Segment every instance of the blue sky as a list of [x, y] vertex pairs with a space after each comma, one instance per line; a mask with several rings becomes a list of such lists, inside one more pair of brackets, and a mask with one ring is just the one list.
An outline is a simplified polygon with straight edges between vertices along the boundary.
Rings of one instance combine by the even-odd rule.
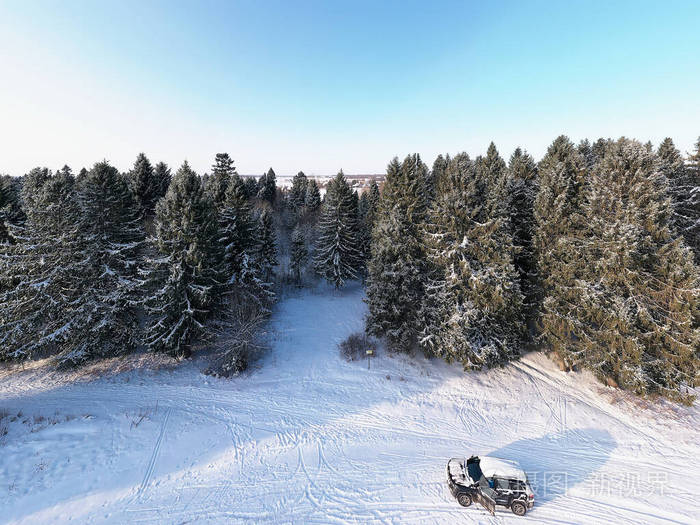
[[140, 151], [177, 167], [186, 158], [199, 172], [207, 171], [216, 152], [229, 151], [240, 173], [257, 174], [271, 166], [279, 173], [331, 174], [342, 168], [348, 173], [382, 172], [390, 158], [418, 151], [430, 165], [439, 152], [480, 154], [492, 139], [505, 158], [519, 145], [539, 158], [556, 136], [564, 132], [573, 139], [630, 136], [657, 143], [670, 135], [682, 151], [689, 151], [700, 133], [700, 2], [586, 1], [531, 2], [249, 1], [0, 1], [0, 172], [19, 175], [40, 164], [55, 169], [67, 163], [76, 170], [104, 158], [126, 171]]

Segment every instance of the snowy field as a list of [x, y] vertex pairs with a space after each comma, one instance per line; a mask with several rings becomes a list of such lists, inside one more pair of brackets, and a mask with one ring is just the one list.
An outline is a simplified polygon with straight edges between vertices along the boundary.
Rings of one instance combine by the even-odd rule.
[[[457, 367], [404, 356], [375, 358], [368, 372], [366, 362], [348, 364], [340, 359], [336, 344], [350, 333], [361, 329], [365, 312], [361, 287], [356, 286], [338, 293], [322, 288], [285, 299], [278, 306], [272, 322], [275, 333], [272, 350], [254, 370], [233, 380], [214, 379], [199, 372], [207, 365], [202, 359], [157, 370], [138, 369], [99, 379], [68, 383], [64, 376], [35, 369], [9, 374], [0, 370], [0, 425], [8, 430], [0, 440], [0, 522], [19, 523], [402, 523], [575, 523], [588, 524], [693, 523], [700, 514], [700, 418], [697, 410], [664, 403], [652, 406], [597, 384], [588, 374], [564, 374], [542, 355], [533, 354], [503, 369], [466, 374]], [[528, 473], [537, 494], [535, 508], [522, 519], [501, 508], [493, 518], [479, 507], [461, 508], [451, 496], [444, 480], [447, 458], [479, 453], [518, 460]]]

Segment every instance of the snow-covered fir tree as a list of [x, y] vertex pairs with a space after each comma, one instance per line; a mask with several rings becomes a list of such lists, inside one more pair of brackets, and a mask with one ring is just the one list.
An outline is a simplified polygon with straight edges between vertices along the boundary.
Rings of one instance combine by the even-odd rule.
[[579, 300], [577, 284], [584, 266], [580, 244], [585, 234], [585, 220], [582, 215], [582, 208], [586, 178], [585, 162], [567, 136], [559, 136], [549, 147], [538, 167], [539, 187], [534, 206], [536, 226], [534, 244], [537, 262], [538, 286], [541, 299], [540, 312], [541, 335], [549, 350], [556, 352], [569, 368], [579, 360], [567, 350], [569, 341], [576, 336], [577, 328], [573, 313]]
[[277, 245], [273, 213], [266, 206], [261, 213], [259, 218], [258, 231], [258, 258], [263, 277], [266, 282], [270, 282], [274, 275], [274, 270], [278, 263], [277, 254]]
[[137, 253], [143, 238], [140, 208], [128, 186], [127, 180], [106, 162], [97, 163], [78, 183], [67, 166], [54, 174], [45, 169], [35, 169], [26, 176], [22, 194], [28, 219], [24, 227], [18, 229], [18, 244], [3, 252], [3, 281], [12, 284], [3, 293], [0, 317], [3, 325], [0, 340], [7, 356], [15, 358], [56, 355], [60, 363], [78, 364], [92, 357], [116, 355], [134, 350], [139, 335], [135, 323], [135, 306], [138, 300]]
[[621, 387], [639, 394], [657, 394], [687, 402], [693, 397], [687, 388], [698, 384], [698, 350], [700, 346], [700, 329], [694, 319], [700, 306], [700, 270], [694, 265], [692, 254], [670, 226], [673, 214], [666, 178], [659, 169], [654, 153], [637, 141], [623, 138], [609, 145], [604, 157], [592, 176], [583, 207], [586, 235], [580, 239], [585, 263], [577, 281], [570, 283], [576, 296], [575, 309], [566, 313], [575, 320], [571, 330], [574, 336], [564, 340], [567, 360], [585, 365], [601, 378], [612, 380]]
[[534, 209], [534, 202], [538, 189], [536, 164], [531, 156], [517, 148], [509, 160], [508, 173], [508, 205], [514, 246], [516, 250], [514, 260], [514, 264], [519, 276], [521, 290], [523, 294], [526, 317], [531, 321], [535, 321], [537, 296], [536, 291], [536, 267], [533, 243], [533, 237], [535, 228]]
[[147, 311], [151, 317], [145, 340], [152, 350], [165, 352], [180, 358], [190, 355], [192, 344], [203, 334], [204, 323], [218, 299], [220, 289], [226, 279], [221, 263], [220, 245], [217, 241], [218, 232], [216, 207], [204, 189], [200, 178], [186, 161], [175, 175], [165, 197], [156, 206], [154, 243], [160, 254], [151, 261], [149, 280], [151, 293], [146, 302]]
[[222, 252], [227, 296], [232, 297], [235, 303], [253, 306], [260, 312], [268, 312], [269, 306], [274, 299], [271, 285], [263, 277], [263, 272], [258, 261], [258, 249], [260, 245], [259, 231], [247, 198], [247, 189], [244, 182], [237, 174], [231, 178], [226, 194], [226, 199], [219, 213], [219, 231], [218, 238]]
[[449, 155], [445, 155], [439, 154], [435, 160], [432, 167], [431, 171], [436, 195], [442, 190], [442, 185], [446, 178], [446, 171], [451, 159]]
[[22, 200], [27, 222], [14, 233], [16, 244], [0, 244], [0, 359], [21, 359], [50, 356], [59, 353], [71, 342], [72, 317], [69, 306], [78, 296], [80, 289], [86, 285], [83, 279], [84, 259], [79, 256], [83, 247], [77, 232], [80, 214], [74, 178], [70, 173], [60, 172], [54, 175], [47, 168], [35, 168], [25, 176], [22, 188]]
[[70, 304], [71, 320], [70, 340], [65, 344], [60, 357], [61, 361], [76, 364], [93, 357], [112, 356], [132, 352], [139, 342], [136, 311], [141, 285], [137, 272], [139, 263], [138, 256], [145, 236], [141, 222], [142, 211], [126, 180], [114, 167], [103, 161], [95, 164], [77, 186], [77, 193], [80, 215], [77, 231], [82, 252], [75, 255], [82, 260], [80, 277], [86, 285], [80, 287], [77, 296]]
[[370, 335], [385, 338], [389, 347], [397, 351], [410, 351], [418, 346], [420, 327], [418, 320], [419, 308], [422, 302], [427, 270], [427, 261], [421, 231], [426, 215], [425, 191], [424, 186], [427, 168], [418, 154], [407, 156], [401, 165], [395, 157], [388, 166], [386, 178], [372, 234], [371, 257], [368, 264], [367, 299], [369, 310], [367, 321], [367, 331]]
[[424, 236], [430, 264], [430, 270], [420, 315], [423, 328], [420, 341], [427, 353], [460, 362], [466, 370], [496, 365], [519, 355], [524, 332], [519, 276], [514, 266], [515, 250], [507, 210], [504, 206], [488, 205], [489, 195], [501, 192], [507, 176], [504, 163], [492, 144], [487, 155], [474, 164], [465, 153], [453, 157], [443, 176], [442, 190], [430, 210], [424, 229]]
[[370, 255], [371, 243], [371, 225], [370, 204], [368, 192], [363, 192], [359, 199], [358, 206], [358, 237], [360, 250], [363, 260], [367, 261]]
[[11, 232], [12, 228], [21, 225], [24, 221], [24, 213], [21, 208], [20, 201], [21, 183], [19, 179], [15, 179], [9, 176], [0, 176], [0, 245], [7, 243], [14, 242]]
[[305, 202], [308, 180], [305, 174], [301, 170], [293, 177], [291, 190], [289, 196], [290, 204], [295, 211], [298, 211], [305, 206]]
[[262, 176], [258, 182], [258, 197], [273, 205], [276, 197], [276, 175], [273, 169], [270, 168], [267, 173]]
[[236, 173], [233, 160], [228, 153], [216, 153], [215, 160], [212, 166], [212, 171], [206, 183], [206, 190], [212, 200], [217, 208], [221, 208], [226, 198], [226, 192], [231, 179]]
[[258, 243], [256, 225], [251, 213], [251, 208], [246, 196], [245, 184], [236, 173], [230, 180], [223, 203], [219, 212], [219, 233], [218, 237], [221, 247], [224, 260], [224, 270], [227, 276], [227, 282], [234, 282], [239, 278], [242, 267], [244, 256], [253, 257]]
[[297, 284], [301, 284], [301, 277], [308, 260], [308, 250], [306, 246], [306, 240], [303, 233], [298, 226], [293, 229], [291, 240], [291, 248], [290, 265], [294, 279]]
[[320, 208], [321, 204], [321, 200], [320, 191], [317, 184], [315, 180], [311, 179], [308, 183], [307, 186], [304, 203], [306, 208], [311, 212], [315, 212]]
[[370, 183], [369, 189], [367, 193], [368, 194], [367, 219], [368, 223], [373, 226], [376, 218], [379, 207], [381, 197], [379, 187], [376, 181], [372, 180]]
[[128, 178], [129, 184], [134, 195], [143, 211], [144, 215], [149, 215], [153, 213], [157, 200], [162, 197], [160, 182], [155, 176], [154, 169], [149, 160], [144, 153], [139, 153], [133, 167], [128, 174]]
[[245, 177], [244, 184], [246, 196], [247, 199], [251, 199], [257, 195], [257, 181], [255, 177], [249, 176], [250, 177]]
[[[685, 199], [676, 198], [677, 201], [682, 201], [683, 205], [678, 207], [686, 218], [685, 230], [683, 234], [689, 247], [694, 251], [696, 264], [700, 266], [700, 138], [698, 138], [693, 153], [689, 154], [688, 159], [686, 173], [687, 183], [689, 193]], [[678, 189], [672, 188], [672, 195]]]
[[666, 138], [660, 145], [658, 151], [659, 171], [667, 179], [672, 202], [672, 209], [671, 226], [679, 234], [683, 236], [687, 244], [694, 252], [696, 263], [700, 265], [700, 180], [697, 176], [697, 171], [693, 171], [692, 162], [686, 167], [683, 157], [670, 138]]
[[155, 203], [159, 200], [164, 197], [167, 192], [169, 186], [172, 179], [171, 171], [167, 164], [163, 162], [159, 162], [155, 165], [154, 172], [154, 182], [153, 184], [155, 200], [154, 205], [153, 212], [155, 212]]
[[317, 273], [337, 288], [342, 287], [347, 280], [359, 278], [362, 262], [362, 256], [358, 237], [357, 202], [350, 187], [341, 171], [327, 184], [326, 195], [317, 227], [318, 233], [314, 257], [314, 265]]

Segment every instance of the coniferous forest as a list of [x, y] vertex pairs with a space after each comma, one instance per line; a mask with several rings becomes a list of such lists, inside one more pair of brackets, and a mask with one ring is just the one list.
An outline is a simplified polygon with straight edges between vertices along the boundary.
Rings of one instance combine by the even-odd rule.
[[239, 176], [229, 154], [218, 153], [208, 174], [198, 174], [185, 162], [176, 170], [139, 154], [131, 170], [123, 174], [104, 160], [75, 174], [68, 165], [56, 171], [38, 167], [20, 178], [0, 178], [0, 361], [51, 358], [56, 367], [78, 366], [93, 359], [144, 351], [161, 352], [182, 360], [203, 347], [217, 350], [211, 372], [223, 376], [245, 369], [258, 346], [256, 340], [280, 293], [322, 278], [337, 290], [353, 279], [366, 284], [367, 334], [382, 340], [391, 352], [420, 352], [474, 370], [501, 365], [532, 349], [549, 353], [565, 369], [589, 369], [602, 381], [643, 396], [659, 396], [691, 403], [689, 388], [699, 385], [700, 357], [700, 142], [685, 156], [667, 138], [657, 148], [628, 138], [574, 142], [560, 135], [538, 161], [518, 147], [506, 160], [492, 143], [483, 155], [440, 155], [429, 167], [417, 153], [389, 161], [384, 182], [357, 194], [341, 171], [321, 190], [316, 181], [299, 171], [289, 188], [280, 188], [272, 168], [259, 178]]

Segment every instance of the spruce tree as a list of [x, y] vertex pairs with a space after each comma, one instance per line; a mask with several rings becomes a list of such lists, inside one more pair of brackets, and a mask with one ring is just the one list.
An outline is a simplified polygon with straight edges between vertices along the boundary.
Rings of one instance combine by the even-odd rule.
[[367, 299], [369, 310], [367, 321], [367, 332], [371, 335], [385, 338], [390, 349], [400, 351], [410, 351], [418, 346], [420, 327], [418, 321], [428, 266], [421, 231], [426, 215], [426, 209], [424, 184], [427, 168], [418, 154], [406, 156], [401, 165], [395, 157], [389, 165], [380, 203], [372, 234], [371, 258], [368, 264]]
[[313, 179], [308, 182], [305, 197], [304, 203], [306, 208], [311, 212], [315, 212], [320, 208], [321, 204], [321, 198], [319, 189], [316, 181]]
[[447, 182], [446, 179], [446, 174], [447, 168], [451, 160], [449, 155], [445, 155], [439, 154], [435, 160], [432, 167], [432, 177], [434, 182], [435, 192], [436, 197], [442, 190], [443, 182]]
[[365, 191], [362, 194], [359, 199], [358, 208], [358, 236], [360, 251], [362, 255], [362, 258], [365, 263], [369, 259], [371, 244], [371, 222], [369, 193]]
[[[684, 231], [684, 236], [689, 247], [694, 251], [696, 264], [700, 266], [700, 138], [698, 138], [695, 147], [695, 151], [688, 156], [688, 163], [686, 173], [688, 193], [685, 199], [677, 199], [677, 201], [682, 202], [683, 206], [678, 206], [686, 219], [686, 227]], [[672, 188], [672, 194], [678, 192], [677, 188]]]
[[297, 225], [292, 233], [291, 240], [291, 260], [290, 265], [296, 283], [301, 284], [301, 276], [307, 262], [308, 256], [308, 251], [306, 245], [306, 241], [302, 232]]
[[250, 176], [246, 176], [244, 182], [246, 197], [248, 199], [255, 197], [257, 193], [257, 182], [255, 177]]
[[259, 232], [247, 198], [247, 189], [245, 183], [238, 175], [233, 175], [226, 193], [226, 200], [219, 214], [219, 238], [223, 259], [223, 269], [229, 297], [233, 298], [235, 304], [243, 305], [247, 308], [254, 307], [257, 312], [269, 313], [269, 306], [274, 299], [274, 294], [269, 283], [263, 277], [263, 272], [258, 260], [258, 249], [260, 245]]
[[687, 389], [698, 384], [698, 349], [700, 345], [700, 329], [694, 322], [700, 303], [700, 270], [694, 265], [692, 254], [685, 248], [682, 238], [676, 238], [670, 224], [673, 217], [666, 176], [660, 172], [654, 153], [639, 142], [622, 138], [609, 146], [601, 163], [593, 174], [583, 209], [587, 233], [581, 244], [585, 263], [579, 279], [574, 285], [578, 297], [577, 308], [569, 314], [574, 318], [574, 337], [566, 340], [566, 357], [591, 369], [600, 378], [611, 379], [621, 387], [642, 395], [660, 395], [687, 402], [694, 398]]
[[145, 236], [141, 223], [141, 209], [129, 187], [127, 181], [114, 167], [103, 161], [96, 163], [77, 187], [77, 198], [81, 217], [77, 229], [78, 241], [82, 249], [75, 255], [83, 269], [79, 278], [89, 284], [80, 286], [76, 298], [72, 300], [69, 309], [71, 313], [71, 335], [60, 356], [61, 362], [77, 364], [93, 357], [119, 355], [133, 351], [139, 342], [135, 307], [139, 300], [140, 284], [137, 273], [138, 267], [138, 255]]
[[292, 208], [296, 211], [300, 210], [305, 204], [305, 200], [308, 183], [308, 179], [304, 173], [300, 171], [293, 177], [292, 186], [290, 194], [290, 201]]
[[154, 173], [154, 194], [155, 202], [153, 211], [155, 211], [155, 203], [166, 195], [172, 177], [170, 168], [164, 162], [160, 162], [155, 166]]
[[578, 280], [585, 265], [580, 247], [580, 241], [585, 235], [585, 220], [581, 214], [586, 176], [585, 163], [567, 136], [559, 136], [549, 147], [538, 167], [539, 179], [539, 189], [533, 206], [536, 225], [534, 244], [537, 262], [538, 286], [541, 299], [540, 312], [540, 325], [543, 340], [547, 343], [548, 349], [558, 354], [567, 367], [572, 367], [579, 359], [568, 351], [570, 341], [576, 337], [577, 329], [574, 312], [579, 300]]
[[154, 243], [160, 254], [151, 261], [150, 275], [151, 293], [146, 302], [147, 311], [151, 316], [150, 325], [147, 331], [146, 342], [152, 350], [166, 352], [178, 358], [190, 356], [192, 344], [203, 334], [205, 321], [215, 305], [224, 279], [219, 245], [216, 238], [218, 233], [216, 209], [212, 200], [205, 192], [200, 179], [186, 161], [175, 175], [165, 197], [156, 206]]
[[271, 167], [266, 174], [261, 177], [259, 184], [258, 196], [262, 199], [273, 205], [276, 197], [276, 177], [275, 173]]
[[230, 157], [228, 153], [217, 153], [212, 168], [212, 172], [206, 183], [206, 189], [215, 205], [220, 208], [226, 199], [226, 192], [231, 179], [236, 173], [233, 160]]
[[263, 278], [266, 282], [270, 282], [274, 274], [274, 270], [278, 263], [277, 256], [276, 236], [275, 231], [273, 216], [271, 212], [268, 208], [264, 208], [260, 216], [258, 228], [259, 234], [259, 247], [258, 256]]
[[362, 261], [358, 237], [357, 206], [353, 193], [341, 170], [327, 185], [326, 194], [318, 224], [318, 236], [314, 258], [314, 265], [317, 273], [322, 277], [339, 288], [343, 286], [346, 280], [359, 278]]
[[12, 228], [19, 226], [24, 222], [24, 213], [21, 208], [20, 201], [21, 184], [18, 179], [14, 179], [8, 176], [0, 176], [0, 244], [10, 243], [15, 242], [11, 232]]
[[577, 151], [580, 156], [582, 160], [583, 166], [586, 171], [589, 172], [593, 170], [597, 161], [596, 156], [589, 140], [584, 138], [577, 146]]
[[503, 363], [519, 354], [524, 328], [519, 277], [513, 263], [516, 254], [505, 206], [487, 205], [491, 193], [498, 193], [504, 184], [502, 180], [506, 175], [503, 163], [494, 147], [490, 147], [488, 156], [473, 164], [464, 152], [452, 159], [444, 175], [443, 188], [431, 209], [423, 229], [430, 269], [420, 315], [422, 330], [421, 343], [428, 354], [440, 356], [449, 361], [459, 361], [467, 370]]
[[162, 182], [155, 176], [155, 172], [149, 160], [144, 153], [139, 153], [132, 169], [128, 174], [129, 184], [134, 195], [138, 203], [143, 211], [144, 215], [149, 216], [153, 214], [157, 200], [162, 197]]
[[366, 215], [367, 217], [367, 221], [372, 227], [374, 224], [379, 207], [380, 199], [380, 191], [378, 186], [375, 180], [371, 180], [368, 193], [368, 203]]
[[255, 253], [257, 229], [251, 214], [251, 209], [246, 196], [247, 192], [243, 180], [237, 175], [233, 175], [226, 191], [226, 197], [219, 214], [219, 240], [224, 260], [224, 268], [228, 282], [234, 282], [239, 279], [242, 268], [244, 256], [252, 257]]
[[47, 168], [36, 168], [25, 176], [22, 188], [22, 200], [27, 219], [25, 224], [17, 230], [16, 243], [0, 245], [0, 346], [0, 359], [23, 359], [48, 356], [60, 353], [69, 343], [73, 326], [70, 305], [85, 285], [82, 279], [84, 259], [79, 256], [82, 247], [76, 231], [80, 215], [73, 176], [62, 173], [52, 174]]
[[666, 138], [659, 147], [658, 151], [659, 169], [662, 175], [667, 179], [672, 202], [672, 208], [671, 227], [685, 239], [686, 243], [694, 252], [696, 263], [700, 265], [700, 180], [697, 176], [697, 172], [693, 174], [692, 159], [687, 168], [682, 156], [670, 138]]
[[534, 201], [538, 189], [536, 164], [531, 156], [517, 148], [510, 158], [508, 169], [508, 205], [514, 246], [515, 250], [514, 264], [519, 276], [520, 288], [524, 296], [524, 303], [526, 315], [529, 321], [534, 322], [535, 318], [537, 296], [536, 291], [536, 277], [537, 273], [533, 243], [533, 237], [535, 229], [534, 208]]

